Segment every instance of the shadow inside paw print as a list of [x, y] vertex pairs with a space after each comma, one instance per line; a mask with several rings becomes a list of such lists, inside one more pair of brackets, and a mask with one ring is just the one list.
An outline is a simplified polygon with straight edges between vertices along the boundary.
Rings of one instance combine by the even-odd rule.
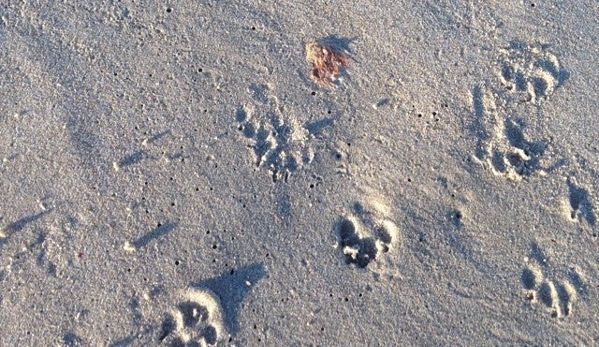
[[593, 212], [594, 208], [591, 202], [592, 200], [588, 190], [582, 187], [577, 186], [573, 181], [569, 180], [567, 182], [569, 193], [569, 201], [571, 209], [570, 214], [571, 220], [584, 220], [591, 226], [595, 226], [596, 222], [596, 217]]
[[371, 262], [376, 260], [380, 255], [389, 251], [392, 240], [392, 234], [386, 229], [385, 225], [375, 225], [372, 236], [362, 237], [359, 234], [355, 222], [348, 218], [344, 218], [338, 222], [337, 229], [337, 233], [340, 241], [339, 246], [344, 256], [346, 264], [354, 264], [361, 268], [367, 267]]
[[196, 325], [201, 322], [205, 322], [208, 317], [208, 313], [207, 308], [203, 306], [196, 302], [188, 301], [181, 303], [177, 306], [183, 317], [183, 321], [186, 327], [192, 327]]
[[539, 158], [543, 155], [547, 146], [546, 142], [540, 141], [532, 142], [527, 140], [523, 132], [523, 125], [521, 120], [517, 121], [510, 119], [506, 119], [504, 134], [512, 151], [508, 150], [505, 154], [504, 164], [511, 167], [516, 174], [522, 177], [528, 177], [542, 169], [539, 162]]
[[214, 294], [207, 291], [203, 291], [194, 289], [189, 289], [186, 294], [185, 300], [179, 303], [173, 311], [167, 316], [163, 322], [159, 339], [164, 346], [178, 347], [181, 346], [189, 347], [200, 346], [215, 346], [224, 330], [221, 315], [221, 308]]
[[523, 94], [525, 101], [536, 103], [539, 98], [545, 98], [552, 94], [554, 90], [563, 85], [569, 77], [569, 73], [561, 65], [557, 57], [550, 52], [547, 45], [530, 44], [514, 41], [506, 48], [501, 50], [501, 60], [500, 79], [503, 85], [510, 91]]
[[[544, 254], [534, 242], [532, 245], [532, 260], [522, 271], [520, 279], [523, 288], [526, 292], [526, 298], [532, 303], [541, 303], [550, 313], [553, 318], [563, 318], [572, 315], [573, 310], [573, 306], [580, 292], [584, 287], [578, 269], [574, 269], [568, 274], [570, 279], [564, 279], [558, 280], [546, 278], [545, 272], [549, 270]], [[542, 255], [541, 259], [533, 253]]]
[[521, 181], [534, 175], [543, 176], [547, 169], [541, 165], [541, 160], [548, 146], [548, 141], [530, 141], [525, 133], [526, 125], [523, 119], [499, 116], [494, 95], [477, 86], [472, 92], [474, 110], [477, 117], [477, 135], [479, 139], [479, 144], [474, 158], [496, 176], [502, 176], [514, 181]]
[[345, 256], [345, 260], [347, 264], [355, 264], [362, 268], [366, 267], [370, 262], [376, 259], [377, 251], [374, 237], [365, 238], [365, 239], [360, 238], [352, 221], [344, 219], [339, 224], [338, 230], [340, 239], [340, 246], [342, 249]]

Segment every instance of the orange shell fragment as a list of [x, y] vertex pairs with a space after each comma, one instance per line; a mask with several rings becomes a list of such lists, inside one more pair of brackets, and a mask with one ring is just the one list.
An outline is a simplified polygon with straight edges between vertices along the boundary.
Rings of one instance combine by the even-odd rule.
[[340, 69], [349, 67], [349, 56], [345, 52], [338, 48], [328, 45], [321, 44], [316, 42], [311, 42], [306, 45], [306, 60], [313, 65], [311, 76], [314, 80], [323, 85], [328, 86], [340, 75]]

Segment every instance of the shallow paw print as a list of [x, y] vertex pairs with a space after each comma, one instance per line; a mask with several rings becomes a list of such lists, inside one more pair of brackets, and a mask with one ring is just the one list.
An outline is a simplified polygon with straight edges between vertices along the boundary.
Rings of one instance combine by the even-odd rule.
[[577, 290], [568, 280], [561, 280], [557, 281], [545, 278], [541, 269], [537, 266], [533, 264], [529, 264], [522, 270], [521, 279], [522, 284], [526, 293], [526, 299], [533, 304], [540, 304], [545, 307], [552, 317], [557, 318], [564, 318], [573, 314], [573, 305], [577, 298]]
[[500, 61], [501, 71], [499, 75], [502, 84], [511, 92], [522, 94], [523, 100], [527, 102], [536, 103], [539, 98], [547, 97], [553, 93], [557, 87], [561, 86], [568, 78], [568, 73], [561, 65], [556, 56], [549, 52], [547, 45], [533, 45], [520, 42], [513, 42], [505, 49], [501, 50], [501, 56]]
[[216, 346], [225, 334], [221, 313], [221, 307], [215, 295], [207, 290], [188, 289], [182, 296], [182, 300], [176, 306], [163, 322], [161, 332], [159, 339], [164, 346], [168, 346], [177, 347], [181, 346], [190, 347], [200, 346], [204, 347], [211, 346]]
[[356, 208], [354, 213], [343, 217], [337, 222], [336, 229], [336, 233], [338, 237], [338, 247], [346, 264], [353, 264], [360, 268], [365, 268], [371, 263], [392, 250], [396, 243], [399, 236], [399, 232], [395, 223], [387, 219], [374, 217], [373, 214], [366, 211], [359, 204], [355, 204], [360, 207]]
[[291, 173], [312, 162], [314, 155], [312, 148], [308, 145], [309, 132], [307, 128], [299, 124], [292, 118], [286, 118], [275, 112], [268, 113], [266, 119], [260, 122], [253, 120], [250, 110], [238, 109], [236, 117], [238, 128], [248, 140], [248, 147], [253, 149], [254, 160], [256, 167], [268, 169], [274, 182], [283, 179], [287, 181]]
[[501, 176], [514, 181], [520, 181], [535, 175], [542, 176], [546, 174], [542, 160], [547, 147], [547, 141], [530, 141], [525, 133], [526, 127], [525, 120], [501, 117], [498, 112], [494, 96], [482, 87], [476, 87], [472, 93], [472, 98], [475, 112], [483, 132], [479, 134], [479, 145], [474, 159], [497, 176]]

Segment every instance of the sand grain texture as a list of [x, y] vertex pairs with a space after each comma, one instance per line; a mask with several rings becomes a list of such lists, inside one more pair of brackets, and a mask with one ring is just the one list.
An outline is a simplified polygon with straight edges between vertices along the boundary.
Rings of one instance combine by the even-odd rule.
[[[597, 2], [445, 1], [280, 2], [178, 1], [169, 3], [126, 1], [96, 3], [27, 1], [0, 3], [0, 144], [2, 200], [0, 206], [0, 346], [590, 346], [598, 344], [599, 276], [597, 204], [599, 182], [596, 114], [599, 107], [599, 27]], [[328, 85], [315, 84], [305, 54], [306, 43], [320, 40], [339, 43], [351, 56], [351, 67]]]

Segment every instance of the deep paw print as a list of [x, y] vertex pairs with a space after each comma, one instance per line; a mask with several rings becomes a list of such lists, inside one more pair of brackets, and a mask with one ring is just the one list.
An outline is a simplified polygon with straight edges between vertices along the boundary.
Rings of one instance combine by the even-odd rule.
[[238, 124], [238, 128], [249, 141], [248, 147], [252, 148], [255, 159], [255, 166], [268, 169], [274, 181], [284, 179], [286, 182], [291, 173], [308, 164], [313, 160], [314, 154], [311, 148], [308, 144], [309, 131], [291, 118], [287, 119], [277, 113], [267, 113], [265, 121], [260, 121], [254, 120], [249, 110], [243, 109], [238, 109], [236, 117]]
[[[573, 314], [573, 306], [578, 296], [578, 292], [574, 284], [582, 285], [580, 279], [582, 278], [575, 268], [568, 274], [569, 280], [557, 280], [546, 278], [543, 271], [537, 261], [531, 260], [522, 271], [521, 276], [521, 282], [525, 291], [525, 297], [532, 304], [542, 304], [553, 318], [564, 318]], [[572, 280], [576, 280], [573, 285]]]
[[526, 139], [522, 129], [522, 125], [510, 119], [506, 119], [499, 134], [489, 142], [489, 163], [492, 170], [495, 175], [499, 175], [515, 181], [527, 178], [536, 173], [544, 174], [544, 171], [540, 166], [540, 159], [545, 149], [545, 144], [541, 142], [531, 142]]
[[501, 57], [499, 62], [501, 69], [499, 76], [502, 83], [510, 92], [521, 94], [523, 101], [535, 103], [541, 98], [547, 97], [553, 93], [556, 88], [563, 84], [568, 77], [567, 71], [563, 68], [555, 55], [548, 51], [548, 45], [533, 45], [520, 42], [512, 42], [509, 47], [501, 50]]
[[342, 254], [346, 264], [353, 264], [360, 268], [366, 268], [371, 262], [375, 261], [385, 254], [391, 251], [398, 241], [399, 236], [399, 232], [395, 223], [381, 215], [381, 211], [366, 210], [361, 204], [356, 203], [352, 213], [341, 218], [336, 225], [336, 233], [338, 237], [338, 247]]
[[189, 289], [182, 295], [182, 299], [165, 319], [162, 324], [162, 328], [159, 338], [163, 346], [180, 347], [199, 347], [216, 346], [225, 334], [221, 311], [221, 307], [215, 294], [207, 290]]

